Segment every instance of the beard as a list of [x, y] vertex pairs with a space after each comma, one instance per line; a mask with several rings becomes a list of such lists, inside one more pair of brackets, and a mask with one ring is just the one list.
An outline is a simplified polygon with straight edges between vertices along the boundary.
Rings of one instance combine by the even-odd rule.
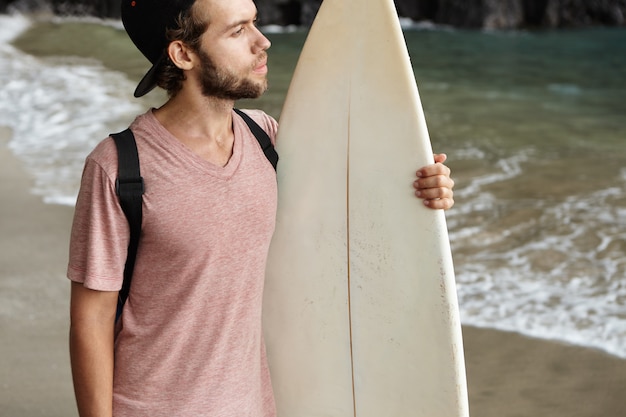
[[212, 59], [203, 50], [197, 52], [201, 62], [200, 82], [203, 95], [207, 97], [214, 97], [229, 100], [251, 99], [260, 97], [267, 89], [267, 78], [260, 82], [255, 82], [250, 79], [239, 77], [232, 73], [222, 69], [217, 68]]

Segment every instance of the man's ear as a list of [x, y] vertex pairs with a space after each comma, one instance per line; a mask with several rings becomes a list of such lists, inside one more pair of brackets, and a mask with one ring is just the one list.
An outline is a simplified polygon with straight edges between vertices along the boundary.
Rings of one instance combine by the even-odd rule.
[[183, 70], [189, 70], [193, 68], [194, 64], [193, 57], [194, 59], [194, 54], [187, 45], [186, 45], [181, 41], [174, 41], [169, 44], [168, 49], [168, 54], [171, 61], [179, 68]]

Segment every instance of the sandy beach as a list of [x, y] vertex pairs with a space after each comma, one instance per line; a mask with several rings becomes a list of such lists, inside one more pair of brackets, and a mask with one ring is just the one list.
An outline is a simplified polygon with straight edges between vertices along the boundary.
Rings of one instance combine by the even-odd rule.
[[4, 417], [49, 416], [76, 416], [70, 374], [67, 343], [69, 287], [65, 274], [72, 209], [64, 206], [45, 205], [39, 197], [29, 193], [34, 181], [7, 147], [11, 131], [0, 126], [0, 193], [2, 200], [0, 207], [0, 332], [2, 339], [0, 346], [0, 415]]
[[[72, 208], [44, 204], [39, 197], [31, 194], [32, 179], [7, 147], [11, 131], [0, 126], [0, 193], [2, 200], [0, 207], [0, 329], [1, 336], [0, 351], [0, 417], [70, 417], [76, 415], [71, 382], [67, 344], [69, 283], [65, 277], [68, 241], [72, 214]], [[466, 327], [464, 332], [471, 415], [475, 417], [623, 417], [626, 413], [626, 361], [595, 351], [491, 330]]]

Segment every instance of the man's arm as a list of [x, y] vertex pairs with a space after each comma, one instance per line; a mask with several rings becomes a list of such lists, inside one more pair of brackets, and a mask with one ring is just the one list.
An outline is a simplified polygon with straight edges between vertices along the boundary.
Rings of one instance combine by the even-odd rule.
[[95, 291], [86, 288], [80, 283], [72, 282], [71, 293], [70, 318], [70, 355], [75, 394], [80, 417], [112, 417], [114, 327], [118, 292]]

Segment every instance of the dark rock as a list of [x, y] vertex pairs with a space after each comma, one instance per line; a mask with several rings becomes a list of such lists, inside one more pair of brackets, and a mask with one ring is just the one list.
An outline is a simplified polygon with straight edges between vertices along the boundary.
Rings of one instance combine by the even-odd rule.
[[438, 23], [464, 28], [481, 28], [483, 25], [486, 7], [483, 0], [438, 0], [439, 5], [435, 21]]
[[[439, 24], [465, 28], [507, 29], [545, 27], [578, 27], [596, 25], [626, 25], [626, 0], [394, 0], [400, 15], [418, 21], [427, 20]], [[90, 15], [109, 18], [119, 18], [119, 0], [0, 0], [0, 13], [13, 8], [20, 10], [33, 10], [43, 6], [60, 15]], [[256, 0], [261, 24], [294, 25], [309, 26], [312, 22], [323, 0]], [[363, 0], [363, 7], [367, 7], [367, 2]]]
[[485, 0], [485, 4], [486, 8], [485, 17], [483, 21], [483, 28], [490, 29], [503, 29], [518, 28], [524, 26], [524, 13], [523, 0]]
[[399, 15], [410, 18], [416, 21], [423, 21], [421, 20], [434, 21], [437, 19], [437, 14], [439, 10], [439, 1], [417, 0], [411, 1], [403, 0], [405, 1], [400, 0], [395, 2]]
[[524, 21], [528, 27], [539, 26], [543, 23], [545, 19], [548, 2], [548, 0], [525, 0], [522, 5], [523, 9], [524, 17]]
[[597, 25], [624, 25], [626, 12], [626, 0], [548, 0], [544, 24], [545, 26], [556, 27], [573, 27]]

